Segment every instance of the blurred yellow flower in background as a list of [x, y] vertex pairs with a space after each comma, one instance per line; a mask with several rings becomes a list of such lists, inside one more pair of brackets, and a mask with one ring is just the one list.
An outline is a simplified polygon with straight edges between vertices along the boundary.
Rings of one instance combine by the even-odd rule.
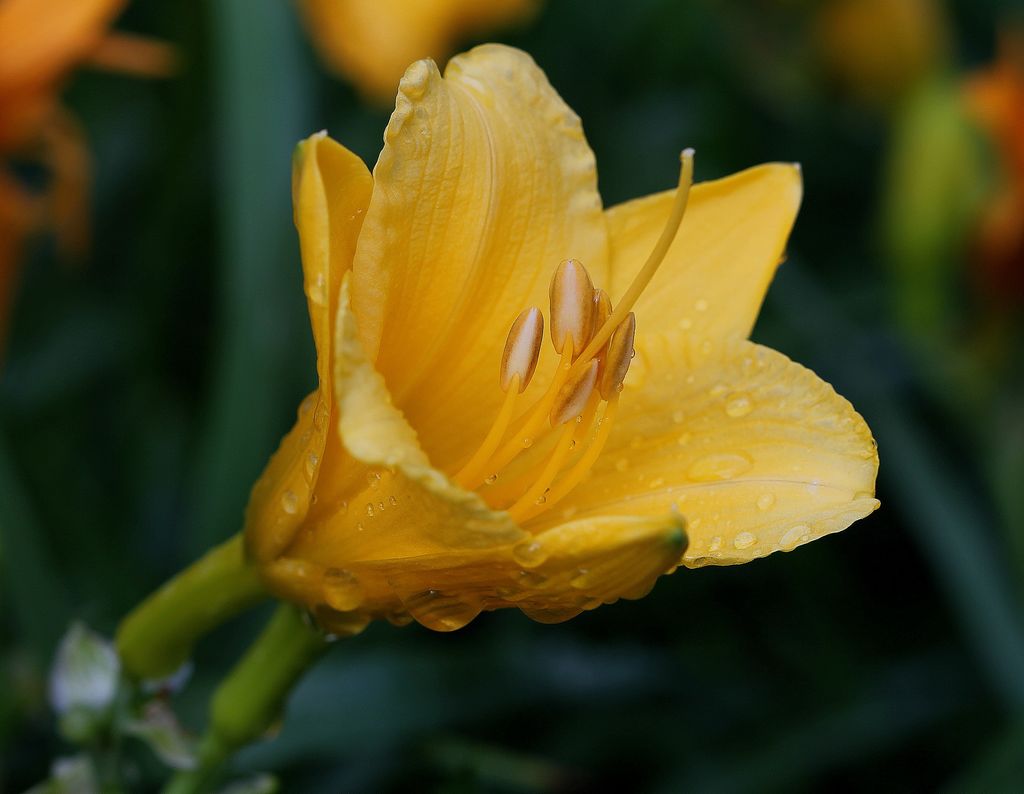
[[923, 78], [931, 74], [935, 65], [944, 58], [947, 36], [942, 12], [933, 0], [830, 0], [821, 6], [817, 20], [816, 39], [824, 62], [833, 76], [856, 97], [866, 102], [884, 104], [898, 99]]
[[429, 57], [443, 63], [461, 39], [528, 19], [539, 4], [539, 0], [433, 0], [427, 3], [416, 0], [298, 0], [311, 37], [319, 53], [330, 69], [352, 81], [366, 97], [389, 103], [408, 64], [419, 59]]
[[87, 61], [101, 67], [146, 75], [165, 75], [171, 70], [172, 56], [167, 46], [126, 34], [111, 34], [106, 30], [128, 0], [4, 0], [0, 5], [0, 158], [37, 161], [49, 170], [50, 185], [46, 192], [37, 196], [20, 184], [5, 162], [0, 162], [0, 335], [4, 329], [17, 266], [25, 236], [42, 225], [52, 225], [63, 253], [80, 256], [88, 243], [87, 198], [89, 179], [89, 158], [83, 136], [74, 119], [61, 107], [59, 93], [70, 70]]
[[[840, 530], [878, 507], [873, 493], [878, 460], [870, 431], [849, 403], [808, 370], [747, 339], [802, 200], [799, 167], [772, 163], [691, 188], [692, 159], [684, 154], [680, 188], [602, 210], [594, 159], [576, 117], [527, 54], [490, 44], [451, 60], [443, 78], [429, 59], [407, 70], [373, 175], [356, 156], [322, 133], [305, 141], [296, 153], [292, 188], [320, 382], [253, 491], [245, 525], [248, 552], [271, 592], [309, 607], [328, 629], [356, 631], [372, 617], [455, 630], [484, 610], [515, 606], [537, 620], [555, 622], [622, 597], [637, 598], [674, 567], [742, 563]], [[545, 304], [554, 352], [542, 356]]]

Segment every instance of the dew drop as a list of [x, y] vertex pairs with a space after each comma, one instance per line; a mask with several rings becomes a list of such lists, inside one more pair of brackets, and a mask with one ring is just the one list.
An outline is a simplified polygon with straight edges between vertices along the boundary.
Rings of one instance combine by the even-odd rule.
[[439, 631], [453, 631], [463, 627], [473, 620], [481, 611], [480, 607], [463, 601], [456, 597], [447, 595], [436, 590], [428, 590], [404, 601], [404, 605], [410, 614], [421, 624], [431, 629]]
[[525, 437], [522, 441], [523, 448], [530, 448], [533, 444], [533, 439], [529, 437]]
[[366, 480], [369, 487], [374, 488], [378, 487], [382, 477], [381, 472], [372, 470], [366, 473]]
[[750, 458], [744, 454], [734, 453], [719, 453], [705, 456], [698, 459], [688, 469], [687, 475], [692, 481], [703, 482], [732, 479], [749, 470], [753, 464]]
[[381, 512], [382, 511], [386, 508], [383, 501], [379, 501], [378, 504], [378, 508]]
[[364, 591], [356, 576], [351, 571], [337, 568], [329, 568], [324, 572], [323, 581], [324, 599], [329, 606], [341, 612], [346, 612], [356, 609], [362, 602], [364, 598]]
[[586, 588], [592, 583], [589, 570], [586, 568], [581, 567], [575, 571], [570, 579], [570, 584], [573, 588], [580, 589]]
[[319, 461], [317, 453], [313, 452], [309, 452], [306, 461], [306, 473], [308, 478], [312, 478], [316, 472]]
[[513, 549], [513, 556], [524, 568], [534, 568], [541, 564], [546, 560], [548, 555], [541, 543], [535, 540], [527, 540], [516, 545]]
[[348, 504], [347, 500], [342, 500], [338, 506], [338, 512], [342, 515], [347, 514], [348, 510]]
[[498, 478], [498, 474], [491, 474], [485, 478], [485, 484], [491, 485], [495, 483]]
[[358, 522], [356, 528], [357, 532], [363, 532], [365, 529], [363, 522]]
[[375, 512], [374, 507], [372, 503], [368, 502], [366, 505], [366, 513], [368, 517], [373, 517]]
[[[721, 550], [722, 540], [721, 536], [715, 536], [710, 539], [709, 545], [709, 551], [714, 552]], [[694, 524], [691, 520], [691, 526]]]
[[289, 490], [284, 492], [281, 499], [281, 505], [284, 512], [290, 515], [296, 514], [298, 507], [298, 497], [293, 491]]
[[726, 404], [725, 409], [727, 415], [733, 418], [739, 418], [748, 415], [751, 411], [753, 407], [753, 403], [749, 397], [745, 395], [739, 394], [730, 398]]
[[310, 284], [309, 291], [309, 296], [312, 301], [320, 306], [326, 304], [326, 279], [324, 273], [319, 273], [314, 281]]
[[735, 536], [733, 543], [734, 547], [738, 550], [741, 550], [749, 548], [757, 542], [756, 536], [749, 532], [742, 532]]
[[776, 500], [774, 495], [766, 493], [761, 495], [757, 500], [757, 506], [760, 511], [768, 511], [774, 504]]
[[528, 571], [524, 570], [519, 572], [517, 579], [520, 586], [538, 589], [544, 587], [548, 584], [548, 580], [544, 575], [534, 571]]
[[811, 536], [811, 530], [809, 526], [801, 524], [793, 527], [785, 532], [781, 537], [779, 541], [779, 547], [785, 551], [789, 551], [795, 548], [802, 543], [807, 542]]
[[536, 506], [537, 505], [541, 505], [545, 504], [547, 500], [545, 495], [542, 494], [542, 495], [538, 497], [535, 501]]
[[398, 502], [398, 498], [394, 495], [389, 496], [389, 503], [393, 506], [397, 506]]

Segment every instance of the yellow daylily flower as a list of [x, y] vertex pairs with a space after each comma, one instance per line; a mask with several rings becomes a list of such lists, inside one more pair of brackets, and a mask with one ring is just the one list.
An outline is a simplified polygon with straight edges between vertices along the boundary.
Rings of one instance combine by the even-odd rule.
[[458, 41], [498, 27], [524, 21], [530, 17], [538, 5], [538, 0], [433, 0], [426, 2], [411, 0], [298, 0], [308, 32], [320, 56], [332, 71], [349, 79], [368, 97], [384, 102], [390, 101], [408, 64], [418, 59], [428, 57], [441, 61], [453, 52]]
[[[294, 162], [294, 200], [320, 386], [301, 404], [295, 424], [254, 489], [247, 514], [246, 545], [268, 590], [306, 606], [335, 631], [356, 630], [372, 618], [413, 619], [436, 630], [457, 629], [483, 610], [515, 606], [536, 620], [555, 622], [619, 598], [637, 598], [674, 567], [741, 563], [836, 532], [877, 508], [874, 489], [878, 460], [870, 431], [851, 405], [812, 372], [747, 339], [801, 201], [801, 173], [795, 164], [767, 164], [688, 189], [693, 159], [685, 152], [680, 188], [602, 210], [594, 159], [579, 122], [526, 53], [489, 44], [452, 59], [443, 77], [431, 60], [417, 62], [406, 71], [373, 176], [356, 156], [321, 132], [300, 145]], [[547, 301], [554, 352], [543, 353], [543, 311]]]

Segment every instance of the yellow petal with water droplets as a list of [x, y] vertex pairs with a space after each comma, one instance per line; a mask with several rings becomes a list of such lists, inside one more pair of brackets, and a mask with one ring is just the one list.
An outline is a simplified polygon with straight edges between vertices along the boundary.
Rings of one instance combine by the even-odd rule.
[[[638, 322], [638, 345], [643, 345], [643, 335], [679, 329], [709, 338], [749, 335], [771, 279], [782, 256], [801, 201], [802, 183], [799, 167], [788, 164], [766, 164], [717, 180], [693, 186], [682, 225], [660, 268], [634, 307]], [[606, 212], [612, 259], [612, 286], [608, 289], [612, 302], [618, 301], [660, 234], [676, 193], [669, 191], [619, 204]]]
[[305, 518], [321, 468], [333, 464], [325, 459], [338, 456], [329, 438], [333, 409], [331, 362], [333, 342], [333, 324], [342, 275], [349, 269], [371, 187], [371, 176], [359, 158], [321, 132], [298, 145], [293, 160], [294, 221], [299, 233], [304, 281], [314, 341], [316, 346], [319, 387], [301, 405], [297, 423], [284, 439], [254, 488], [247, 508], [246, 539], [249, 552], [261, 560], [272, 558], [285, 548]]
[[[498, 411], [504, 394], [494, 385], [508, 328], [526, 306], [547, 304], [548, 280], [558, 263], [570, 256], [580, 260], [599, 284], [607, 280], [606, 228], [597, 189], [595, 163], [578, 118], [552, 89], [543, 73], [526, 54], [500, 45], [484, 45], [451, 60], [443, 79], [432, 61], [419, 61], [406, 72], [374, 174], [374, 191], [355, 257], [352, 297], [365, 345], [434, 464], [447, 470], [471, 453]], [[534, 379], [541, 391], [550, 379], [555, 357], [543, 356]]]
[[378, 618], [407, 614], [429, 628], [446, 632], [462, 627], [482, 611], [515, 606], [540, 622], [558, 622], [620, 598], [638, 598], [648, 593], [658, 577], [675, 565], [685, 548], [686, 536], [678, 513], [655, 517], [592, 518], [569, 522], [511, 546], [476, 550], [456, 549], [415, 556], [345, 561], [342, 569], [306, 559], [300, 546], [290, 551], [290, 556], [266, 565], [263, 575], [271, 588], [281, 596], [305, 604], [314, 610], [334, 604], [345, 608], [358, 600], [358, 610]]
[[[690, 544], [683, 561], [687, 566], [740, 563], [779, 550], [789, 550], [828, 533], [839, 531], [879, 506], [873, 494], [879, 458], [869, 429], [851, 405], [815, 374], [774, 351], [742, 340], [712, 342], [677, 333], [649, 338], [626, 382], [617, 423], [589, 478], [560, 504], [576, 514], [659, 514], [673, 505], [685, 516]], [[540, 516], [535, 523], [541, 526], [552, 518]]]

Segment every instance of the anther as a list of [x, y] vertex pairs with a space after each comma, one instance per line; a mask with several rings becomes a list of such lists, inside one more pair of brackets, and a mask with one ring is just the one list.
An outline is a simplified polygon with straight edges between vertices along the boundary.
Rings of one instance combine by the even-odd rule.
[[591, 335], [594, 306], [594, 287], [589, 275], [583, 265], [576, 260], [569, 259], [562, 262], [555, 271], [550, 287], [551, 321], [551, 339], [556, 352], [561, 353], [567, 342], [571, 337], [575, 351], [582, 351]]
[[581, 414], [586, 406], [587, 402], [597, 383], [598, 365], [597, 360], [592, 360], [586, 367], [566, 381], [560, 389], [553, 403], [550, 414], [550, 421], [552, 426], [558, 426]]
[[501, 360], [499, 380], [501, 389], [507, 393], [515, 378], [518, 374], [518, 393], [525, 391], [535, 372], [539, 359], [543, 335], [544, 320], [541, 311], [534, 306], [521, 312], [512, 325], [508, 335]]
[[630, 312], [614, 331], [609, 341], [599, 383], [600, 394], [603, 399], [608, 400], [620, 390], [634, 354], [634, 341], [636, 324], [634, 312]]

